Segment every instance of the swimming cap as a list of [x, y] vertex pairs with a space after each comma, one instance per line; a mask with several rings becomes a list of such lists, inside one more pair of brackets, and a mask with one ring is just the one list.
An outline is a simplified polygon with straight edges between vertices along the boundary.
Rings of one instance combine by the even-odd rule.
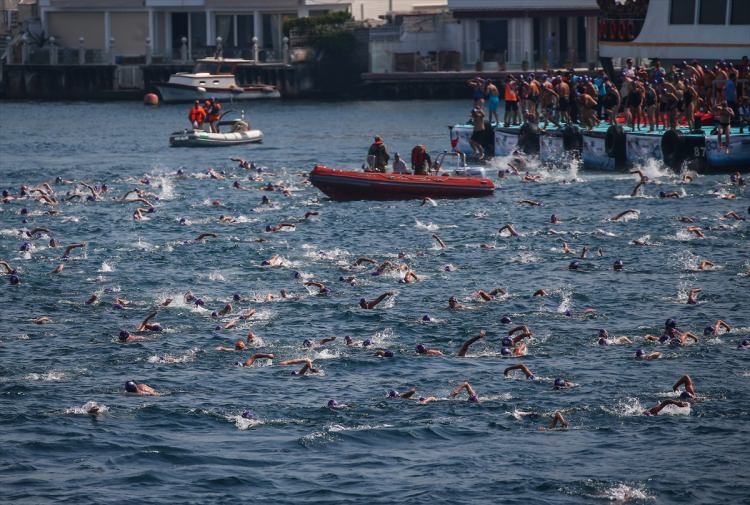
[[511, 323], [511, 319], [507, 316], [503, 316], [501, 319], [501, 323], [505, 324], [509, 324]]
[[505, 347], [510, 347], [513, 345], [513, 341], [512, 338], [508, 337], [504, 337], [502, 340], [502, 346]]
[[567, 317], [572, 317], [572, 314], [570, 310], [566, 310], [564, 314]]
[[556, 378], [554, 382], [554, 386], [559, 388], [560, 387], [564, 387], [565, 385], [565, 380], [561, 378]]
[[120, 330], [119, 335], [119, 340], [123, 341], [130, 337], [131, 335], [130, 333], [124, 330]]
[[303, 342], [303, 346], [306, 347], [312, 347], [312, 343], [309, 339], [305, 339]]
[[218, 313], [217, 311], [213, 311], [211, 314], [211, 317], [215, 318], [218, 317]]
[[614, 270], [622, 270], [624, 266], [624, 265], [623, 261], [618, 259], [614, 262], [613, 267]]
[[609, 341], [604, 337], [600, 337], [602, 338], [599, 338], [598, 343], [599, 345], [604, 346], [609, 345]]
[[233, 299], [236, 301], [240, 301], [241, 299], [241, 295], [239, 293], [235, 293], [233, 296]]
[[390, 358], [394, 357], [394, 353], [392, 351], [388, 350], [387, 350], [383, 352], [383, 357], [387, 357]]
[[247, 419], [251, 419], [255, 417], [254, 413], [252, 411], [248, 410], [244, 410], [241, 415], [241, 417]]
[[575, 260], [570, 263], [568, 268], [572, 270], [578, 269], [580, 265], [580, 262], [576, 260]]
[[635, 356], [639, 358], [643, 357], [645, 355], [645, 351], [643, 349], [639, 349], [635, 351]]
[[745, 339], [740, 343], [739, 347], [750, 347], [750, 341], [749, 339]]
[[393, 398], [394, 398], [400, 395], [399, 394], [396, 390], [390, 390], [388, 393], [388, 397]]
[[298, 278], [297, 279], [302, 277], [302, 274], [298, 271], [294, 271], [294, 278]]
[[598, 334], [598, 335], [600, 338], [605, 337], [605, 339], [608, 335], [608, 334], [607, 330], [603, 329], [599, 329]]
[[352, 337], [348, 335], [344, 337], [345, 342], [350, 343], [354, 340], [351, 338]]
[[20, 278], [16, 275], [14, 274], [9, 276], [9, 281], [11, 285], [16, 285], [20, 283]]
[[431, 317], [427, 314], [426, 314], [422, 317], [422, 321], [428, 322], [431, 321]]
[[137, 386], [135, 382], [131, 380], [132, 381], [127, 381], [125, 384], [125, 388], [127, 392], [134, 393], [138, 392]]
[[183, 175], [184, 173], [185, 172], [181, 169], [178, 169], [176, 173], [178, 175]]
[[695, 395], [687, 391], [683, 391], [680, 395], [680, 399], [685, 400], [690, 400], [695, 398]]
[[328, 407], [331, 408], [335, 408], [339, 406], [338, 402], [334, 399], [330, 399], [327, 404]]
[[711, 325], [707, 325], [704, 329], [704, 333], [703, 331], [704, 336], [713, 335], [714, 333], [714, 329]]
[[24, 242], [19, 249], [21, 251], [29, 251], [31, 247], [31, 244], [28, 242]]
[[363, 346], [367, 346], [372, 345], [372, 341], [371, 339], [367, 339], [363, 341]]
[[205, 303], [203, 299], [199, 298], [194, 301], [195, 305], [201, 306], [205, 305]]
[[153, 323], [148, 329], [151, 331], [157, 332], [161, 332], [163, 330], [162, 326], [158, 323]]
[[468, 401], [474, 403], [478, 403], [478, 396], [475, 394], [469, 396]]
[[509, 347], [502, 347], [501, 350], [501, 355], [505, 356], [510, 355], [513, 353]]
[[216, 331], [219, 331], [223, 328], [219, 325], [216, 325], [215, 328]]
[[361, 298], [359, 302], [361, 304], [366, 304], [367, 302], [368, 301], [364, 298]]
[[451, 296], [449, 299], [449, 303], [454, 302], [452, 303], [457, 303], [458, 301], [456, 297], [455, 296]]
[[663, 191], [660, 191], [659, 193], [659, 197], [664, 198], [666, 195], [667, 194]]
[[670, 318], [666, 320], [665, 325], [666, 328], [675, 328], [676, 326], [676, 320], [672, 318]]
[[426, 397], [422, 396], [420, 396], [418, 400], [420, 402], [424, 402], [426, 399]]
[[425, 352], [426, 350], [425, 346], [422, 344], [418, 344], [416, 347], [416, 352], [420, 353], [420, 354]]

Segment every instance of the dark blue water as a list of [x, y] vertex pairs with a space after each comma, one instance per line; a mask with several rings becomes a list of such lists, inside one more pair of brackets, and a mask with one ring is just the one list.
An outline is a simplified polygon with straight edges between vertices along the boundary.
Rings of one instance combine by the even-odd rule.
[[[0, 185], [17, 193], [21, 184], [52, 183], [56, 176], [110, 186], [102, 201], [75, 199], [51, 209], [33, 200], [16, 200], [0, 205], [0, 257], [19, 271], [20, 286], [0, 276], [0, 481], [4, 503], [226, 503], [239, 500], [290, 503], [748, 503], [750, 350], [737, 350], [738, 341], [750, 337], [748, 222], [723, 217], [730, 209], [748, 218], [748, 190], [731, 185], [727, 176], [700, 176], [690, 184], [655, 166], [644, 167], [651, 178], [641, 197], [629, 198], [635, 175], [580, 172], [569, 162], [542, 173], [540, 182], [499, 181], [495, 197], [420, 206], [420, 202], [330, 202], [304, 180], [315, 161], [342, 168], [359, 166], [374, 133], [382, 134], [391, 151], [406, 153], [418, 142], [434, 151], [449, 147], [447, 125], [464, 120], [470, 106], [467, 102], [376, 102], [368, 103], [271, 103], [246, 105], [254, 126], [265, 131], [264, 145], [216, 150], [169, 149], [168, 133], [187, 124], [185, 107], [144, 108], [138, 104], [59, 104], [3, 103], [0, 107]], [[641, 411], [677, 394], [670, 389], [683, 373], [692, 376], [700, 399], [688, 408], [668, 408], [656, 417], [643, 417]], [[525, 358], [501, 357], [504, 315], [534, 331]], [[646, 334], [659, 335], [667, 317], [700, 337], [700, 343], [677, 348], [643, 341]], [[134, 331], [144, 316], [167, 298], [175, 299], [154, 318], [166, 329], [134, 344], [117, 343], [119, 330]], [[404, 285], [396, 271], [373, 277], [374, 265], [351, 266], [358, 256], [408, 265], [420, 279]], [[134, 187], [147, 191], [157, 210], [141, 222], [131, 219], [136, 205], [118, 199]], [[61, 248], [48, 248], [49, 235], [29, 241], [18, 232], [44, 226], [63, 245], [86, 242], [63, 262]], [[312, 357], [319, 374], [291, 376], [300, 366], [279, 366], [281, 359]], [[249, 158], [263, 168], [262, 181], [251, 181], [228, 157]], [[429, 404], [387, 398], [388, 389], [407, 390], [439, 399]], [[634, 339], [634, 345], [597, 346], [599, 328]], [[218, 352], [214, 348], [244, 339], [251, 330], [261, 339], [244, 352]], [[162, 396], [126, 395], [123, 384], [130, 379], [152, 385]], [[506, 365], [526, 363], [540, 380], [502, 377]], [[479, 405], [448, 394], [465, 379], [478, 391]], [[463, 341], [484, 328], [488, 334], [463, 358], [454, 356]], [[703, 338], [703, 328], [718, 318], [731, 324], [731, 333]], [[558, 409], [571, 424], [568, 430], [539, 431]], [[367, 312], [356, 303], [393, 290], [396, 297]], [[234, 366], [255, 351], [275, 354], [247, 369]], [[508, 296], [483, 303], [472, 293], [507, 288]], [[632, 359], [637, 348], [664, 353], [661, 360], [645, 362]], [[691, 215], [706, 237], [697, 239], [677, 217]], [[630, 207], [641, 212], [637, 218], [612, 223], [608, 218]], [[444, 357], [416, 356], [417, 343], [444, 351]], [[592, 250], [576, 272], [567, 267], [585, 245]], [[372, 348], [346, 347], [343, 336], [375, 341]], [[257, 312], [231, 329], [218, 329], [251, 307]], [[258, 190], [267, 182], [288, 186], [291, 196]], [[266, 225], [293, 222], [295, 230], [266, 234]], [[333, 336], [338, 340], [307, 350], [302, 342]], [[512, 222], [521, 237], [497, 235], [499, 226]], [[81, 411], [92, 400], [107, 407], [94, 417]], [[324, 282], [332, 292], [323, 297], [303, 280]], [[556, 376], [581, 385], [567, 390], [553, 390]], [[263, 268], [260, 262], [278, 253], [284, 266]], [[182, 299], [188, 289], [207, 303], [202, 308]], [[702, 288], [697, 305], [685, 304], [691, 287]], [[448, 297], [456, 295], [464, 310], [446, 310]], [[207, 168], [226, 171], [226, 180], [208, 179]], [[228, 301], [234, 305], [231, 315], [212, 318]], [[658, 199], [659, 190], [679, 192], [680, 199]], [[203, 231], [219, 234], [201, 243], [191, 241]], [[75, 186], [53, 184], [60, 199]], [[130, 301], [123, 311], [112, 307], [116, 296]], [[375, 349], [393, 350], [394, 358], [376, 358]], [[614, 259], [624, 260], [624, 272], [612, 272]], [[701, 272], [697, 266], [704, 258], [716, 265]], [[446, 250], [437, 249], [434, 232], [448, 244]], [[540, 207], [516, 203], [524, 198], [539, 201]], [[327, 409], [329, 398], [348, 407]], [[239, 416], [247, 408], [256, 414], [250, 421]], [[50, 324], [34, 324], [40, 315], [52, 318]], [[562, 253], [563, 241], [577, 254]], [[550, 296], [531, 297], [542, 287]], [[338, 279], [353, 276], [354, 286]], [[279, 299], [282, 287], [292, 298]], [[99, 302], [84, 303], [96, 292]], [[307, 210], [320, 213], [304, 221]]]

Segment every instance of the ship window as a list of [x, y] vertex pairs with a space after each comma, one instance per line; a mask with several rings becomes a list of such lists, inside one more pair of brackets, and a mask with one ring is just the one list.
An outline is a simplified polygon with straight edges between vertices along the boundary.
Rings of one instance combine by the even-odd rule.
[[726, 16], [727, 0], [701, 0], [700, 8], [699, 21], [700, 24], [722, 25], [726, 23]]
[[695, 4], [696, 0], [672, 0], [671, 5], [670, 20], [670, 24], [694, 24]]
[[750, 3], [746, 0], [732, 0], [732, 7], [731, 14], [730, 23], [734, 25], [750, 24]]

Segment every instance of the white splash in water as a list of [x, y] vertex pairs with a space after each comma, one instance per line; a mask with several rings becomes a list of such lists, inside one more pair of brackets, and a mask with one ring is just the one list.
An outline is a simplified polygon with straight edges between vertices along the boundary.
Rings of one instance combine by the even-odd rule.
[[105, 261], [102, 263], [98, 272], [110, 272], [114, 271], [114, 270], [113, 266]]
[[105, 413], [109, 411], [109, 409], [106, 405], [100, 404], [94, 401], [90, 401], [81, 406], [76, 406], [65, 409], [65, 414], [87, 415], [100, 415]]

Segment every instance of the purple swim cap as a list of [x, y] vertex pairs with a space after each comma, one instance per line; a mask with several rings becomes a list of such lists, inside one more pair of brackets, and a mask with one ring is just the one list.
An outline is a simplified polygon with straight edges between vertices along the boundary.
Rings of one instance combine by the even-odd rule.
[[714, 335], [714, 329], [711, 325], [707, 325], [704, 329], [704, 333], [703, 331], [704, 336]]
[[422, 317], [422, 321], [428, 322], [431, 321], [431, 317], [427, 314], [426, 314]]
[[200, 298], [197, 298], [194, 303], [198, 306], [204, 306], [205, 304], [204, 300]]
[[501, 319], [501, 323], [505, 324], [509, 324], [511, 323], [511, 319], [507, 316], [503, 316]]
[[388, 392], [388, 397], [390, 398], [394, 398], [400, 395], [399, 394], [395, 389], [394, 391], [393, 389]]
[[17, 285], [20, 283], [20, 279], [17, 275], [13, 274], [14, 275], [10, 275], [9, 280], [10, 284], [13, 285]]
[[328, 407], [331, 408], [335, 408], [339, 406], [338, 402], [334, 399], [330, 399], [327, 404]]
[[636, 349], [635, 356], [639, 358], [640, 358], [644, 357], [645, 353], [646, 352], [642, 349], [638, 349], [637, 351]]
[[576, 260], [575, 260], [570, 263], [568, 268], [572, 270], [578, 269], [580, 265], [580, 262]]
[[233, 296], [233, 299], [236, 301], [240, 301], [241, 299], [241, 295], [239, 293], [235, 293]]
[[135, 381], [130, 380], [132, 381], [127, 381], [125, 384], [125, 390], [130, 393], [136, 393], [138, 390]]
[[501, 355], [506, 356], [511, 355], [512, 353], [511, 349], [508, 347], [502, 347], [501, 351]]
[[393, 351], [387, 350], [383, 352], [383, 357], [386, 357], [390, 358], [394, 357], [394, 355]]
[[616, 270], [622, 270], [624, 266], [624, 264], [622, 260], [618, 259], [613, 264], [613, 269]]
[[214, 318], [218, 317], [218, 313], [217, 311], [213, 311], [211, 314], [211, 317]]
[[345, 342], [350, 343], [353, 341], [352, 337], [348, 335], [344, 337]]
[[512, 338], [508, 337], [504, 337], [502, 340], [502, 347], [509, 347], [513, 346], [513, 342]]
[[119, 340], [123, 341], [130, 337], [131, 335], [128, 331], [122, 330], [120, 330], [119, 335]]
[[372, 345], [372, 341], [371, 339], [367, 339], [363, 341], [363, 346], [367, 347], [368, 346]]
[[255, 417], [255, 415], [251, 410], [247, 410], [247, 409], [242, 412], [241, 417], [247, 419], [251, 419]]
[[665, 328], [671, 329], [676, 327], [676, 320], [672, 318], [670, 318], [666, 320], [665, 324]]
[[418, 400], [420, 402], [424, 402], [426, 399], [426, 397], [422, 396], [420, 396]]
[[554, 382], [554, 386], [559, 388], [560, 387], [564, 387], [565, 385], [565, 381], [564, 379], [557, 377]]
[[303, 346], [306, 347], [312, 347], [312, 343], [311, 340], [307, 339], [306, 338], [303, 342]]
[[415, 349], [416, 349], [416, 352], [420, 353], [424, 353], [426, 350], [425, 346], [422, 344], [418, 344]]
[[361, 304], [366, 304], [367, 302], [368, 301], [364, 298], [361, 298], [359, 302]]
[[469, 396], [468, 401], [474, 403], [478, 403], [479, 400], [477, 395], [475, 394], [473, 394]]

